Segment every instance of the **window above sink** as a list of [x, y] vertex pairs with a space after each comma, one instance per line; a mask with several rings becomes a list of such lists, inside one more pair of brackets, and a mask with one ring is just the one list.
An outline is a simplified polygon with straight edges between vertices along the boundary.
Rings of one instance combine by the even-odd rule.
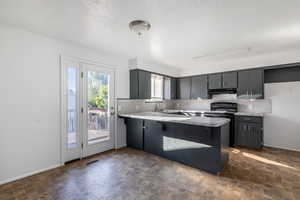
[[151, 74], [151, 99], [153, 99], [162, 100], [163, 98], [163, 76], [155, 74]]

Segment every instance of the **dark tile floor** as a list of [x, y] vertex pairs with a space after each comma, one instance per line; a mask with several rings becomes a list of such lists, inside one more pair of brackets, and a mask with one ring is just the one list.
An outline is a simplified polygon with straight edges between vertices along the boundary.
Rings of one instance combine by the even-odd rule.
[[[13, 199], [30, 199], [89, 200], [139, 200], [148, 199], [159, 200], [218, 199], [228, 199], [232, 200], [239, 199], [251, 199], [255, 200], [264, 199], [287, 199], [300, 200], [300, 153], [268, 148], [265, 148], [261, 151], [257, 151], [242, 149], [231, 149], [230, 156], [230, 161], [227, 167], [217, 176], [212, 175], [199, 170], [140, 151], [128, 148], [119, 150], [106, 152], [96, 156], [80, 161], [75, 162], [59, 168], [42, 173], [0, 186], [0, 200]], [[97, 158], [99, 161], [88, 165], [86, 163]]]

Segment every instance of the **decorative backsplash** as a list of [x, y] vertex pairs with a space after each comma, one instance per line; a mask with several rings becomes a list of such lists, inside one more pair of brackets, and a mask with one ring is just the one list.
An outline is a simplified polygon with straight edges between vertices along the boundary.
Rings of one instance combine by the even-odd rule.
[[[272, 113], [272, 103], [270, 99], [255, 100], [237, 99], [236, 94], [223, 94], [221, 95], [216, 95], [211, 99], [207, 99], [185, 100], [165, 100], [161, 103], [158, 103], [159, 109], [165, 109], [188, 110], [199, 110], [203, 111], [210, 110], [210, 103], [219, 101], [223, 101], [234, 102], [238, 103], [238, 112], [263, 113]], [[136, 100], [122, 99], [118, 99], [118, 113], [130, 113], [137, 112], [154, 111], [156, 103], [148, 103], [144, 100]]]

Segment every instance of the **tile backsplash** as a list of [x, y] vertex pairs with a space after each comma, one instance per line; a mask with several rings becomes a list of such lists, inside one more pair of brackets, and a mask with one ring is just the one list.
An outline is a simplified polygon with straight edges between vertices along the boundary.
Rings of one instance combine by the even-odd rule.
[[[117, 110], [119, 114], [121, 114], [139, 112], [154, 111], [156, 104], [157, 103], [146, 103], [146, 100], [136, 100], [122, 99], [118, 99], [117, 104]], [[169, 100], [164, 100], [166, 101], [162, 101], [162, 103], [158, 103], [159, 109], [172, 109], [174, 108], [173, 103], [173, 101]]]
[[[216, 95], [211, 99], [207, 99], [185, 100], [166, 100], [159, 104], [159, 109], [165, 109], [188, 110], [201, 110], [203, 111], [210, 110], [210, 103], [218, 101], [223, 101], [234, 102], [238, 103], [238, 112], [263, 113], [272, 113], [272, 103], [270, 99], [254, 100], [238, 99], [235, 94], [223, 94], [221, 95]], [[154, 111], [155, 107], [155, 103], [148, 103], [144, 100], [140, 100], [118, 99], [118, 113], [130, 113], [137, 112]]]

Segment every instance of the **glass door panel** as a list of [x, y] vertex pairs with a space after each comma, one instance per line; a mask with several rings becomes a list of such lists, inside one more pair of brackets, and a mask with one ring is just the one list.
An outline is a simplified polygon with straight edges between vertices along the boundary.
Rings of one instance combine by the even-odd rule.
[[88, 96], [88, 114], [87, 118], [88, 122], [88, 145], [109, 140], [110, 138], [109, 108], [109, 74], [103, 72], [89, 71], [87, 72]]
[[76, 159], [82, 157], [82, 142], [81, 131], [79, 121], [80, 123], [80, 97], [79, 99], [80, 93], [80, 67], [79, 63], [73, 60], [68, 60], [62, 59], [61, 61], [62, 69], [61, 73], [62, 77], [61, 104], [62, 111], [61, 115], [62, 119], [62, 139], [61, 137], [62, 145], [61, 149], [62, 151], [62, 158], [64, 162]]
[[91, 155], [111, 149], [114, 147], [114, 103], [114, 71], [103, 67], [90, 64], [84, 64], [80, 67], [82, 67], [84, 80], [83, 89], [84, 89], [83, 96], [83, 110], [85, 110], [83, 118], [84, 125], [83, 130], [83, 157]]
[[77, 99], [77, 95], [76, 80], [77, 72], [76, 68], [69, 67], [67, 71], [67, 147], [70, 148], [76, 148], [77, 146]]

